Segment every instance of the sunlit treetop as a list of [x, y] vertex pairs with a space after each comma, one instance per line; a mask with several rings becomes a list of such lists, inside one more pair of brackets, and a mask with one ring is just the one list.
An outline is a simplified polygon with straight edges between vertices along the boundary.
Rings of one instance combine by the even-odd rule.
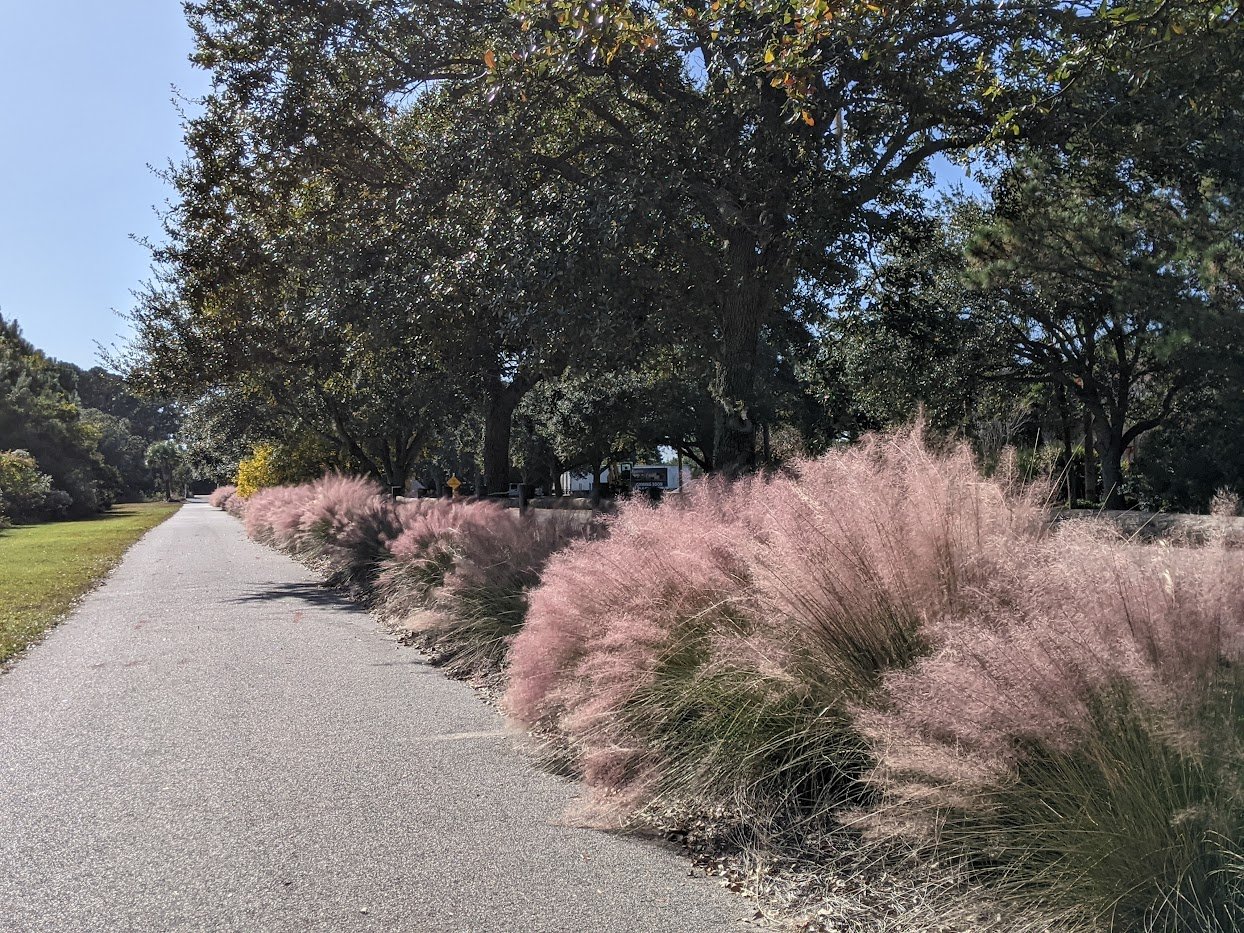
[[820, 119], [838, 117], [835, 103], [842, 86], [865, 78], [867, 70], [920, 64], [931, 86], [941, 74], [973, 85], [981, 99], [992, 104], [1000, 129], [1016, 132], [1021, 114], [1046, 111], [1053, 98], [1092, 68], [1144, 81], [1152, 57], [1180, 53], [1189, 41], [1239, 27], [1238, 0], [1103, 0], [1100, 4], [1038, 0], [736, 0], [513, 0], [511, 7], [520, 22], [524, 41], [516, 50], [488, 49], [484, 63], [494, 71], [518, 60], [555, 72], [576, 69], [633, 71], [645, 59], [673, 52], [709, 81], [752, 77], [785, 91], [792, 119], [813, 125]]

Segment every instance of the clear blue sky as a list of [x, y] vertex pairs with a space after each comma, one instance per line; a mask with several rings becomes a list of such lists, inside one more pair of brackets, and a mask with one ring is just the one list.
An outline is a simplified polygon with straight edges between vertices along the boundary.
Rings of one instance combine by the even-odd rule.
[[27, 338], [50, 355], [88, 367], [98, 362], [95, 343], [114, 344], [127, 328], [115, 313], [130, 306], [130, 292], [147, 276], [149, 254], [130, 237], [158, 237], [160, 227], [155, 211], [170, 195], [147, 165], [160, 166], [182, 155], [180, 118], [172, 101], [174, 84], [190, 98], [203, 95], [207, 77], [188, 63], [191, 40], [178, 0], [0, 0], [0, 315], [18, 319]]

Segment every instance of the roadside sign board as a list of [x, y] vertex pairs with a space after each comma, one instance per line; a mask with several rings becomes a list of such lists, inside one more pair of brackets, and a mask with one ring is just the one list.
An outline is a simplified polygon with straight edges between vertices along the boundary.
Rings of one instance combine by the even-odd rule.
[[656, 488], [663, 489], [668, 487], [668, 469], [664, 466], [638, 466], [631, 469], [630, 476], [632, 489], [651, 489]]

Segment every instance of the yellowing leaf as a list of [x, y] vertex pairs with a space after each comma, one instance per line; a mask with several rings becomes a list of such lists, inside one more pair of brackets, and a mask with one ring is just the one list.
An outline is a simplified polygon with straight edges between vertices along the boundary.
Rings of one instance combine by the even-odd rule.
[[801, 112], [801, 117], [804, 123], [809, 126], [815, 126], [815, 120], [808, 111], [805, 110]]
[[495, 70], [497, 62], [495, 52], [489, 48], [484, 54], [483, 59], [484, 63], [489, 70]]
[[764, 61], [767, 65], [773, 63], [775, 59], [775, 55], [772, 49], [767, 49], [764, 55]]

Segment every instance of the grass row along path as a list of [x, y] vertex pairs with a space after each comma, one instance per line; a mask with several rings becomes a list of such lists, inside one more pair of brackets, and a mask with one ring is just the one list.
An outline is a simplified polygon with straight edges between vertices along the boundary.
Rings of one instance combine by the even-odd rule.
[[21, 651], [70, 610], [74, 602], [110, 571], [134, 542], [177, 511], [178, 503], [155, 502], [120, 505], [94, 518], [10, 528], [0, 531], [0, 663]]

